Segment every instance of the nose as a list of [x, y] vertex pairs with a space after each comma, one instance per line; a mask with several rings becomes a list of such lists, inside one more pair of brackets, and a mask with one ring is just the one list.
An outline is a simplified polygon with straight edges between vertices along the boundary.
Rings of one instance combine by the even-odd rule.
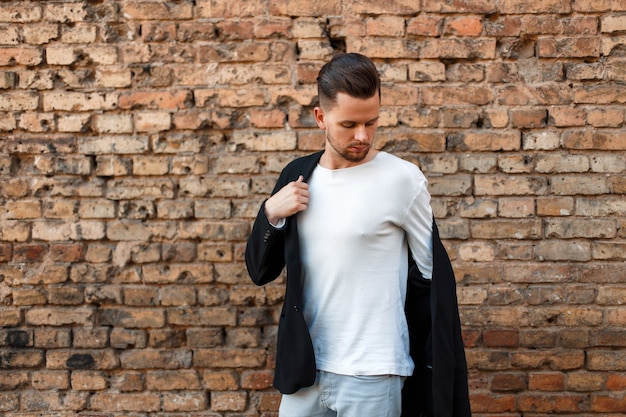
[[367, 130], [365, 126], [360, 126], [356, 128], [354, 135], [355, 140], [362, 142], [368, 140], [368, 135]]

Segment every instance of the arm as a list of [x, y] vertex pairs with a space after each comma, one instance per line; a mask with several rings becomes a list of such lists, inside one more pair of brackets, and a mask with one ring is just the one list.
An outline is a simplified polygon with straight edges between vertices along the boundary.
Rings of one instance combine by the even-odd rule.
[[247, 242], [245, 254], [246, 265], [252, 281], [258, 285], [263, 285], [276, 279], [280, 274], [285, 265], [284, 251], [285, 239], [285, 229], [274, 226], [283, 220], [307, 208], [309, 198], [308, 187], [301, 175], [296, 181], [292, 181], [281, 187], [281, 180], [277, 183], [274, 194], [262, 204]]
[[248, 239], [245, 251], [245, 259], [248, 272], [253, 282], [258, 285], [263, 285], [276, 279], [280, 274], [285, 264], [284, 255], [284, 230], [275, 228], [269, 221], [265, 213], [265, 208], [266, 202], [264, 202], [261, 207], [252, 228], [251, 234]]
[[433, 216], [432, 209], [430, 205], [430, 196], [425, 187], [416, 196], [409, 209], [407, 217], [405, 221], [405, 230], [407, 234], [407, 241], [414, 260], [424, 279], [432, 279], [433, 265], [433, 245], [432, 241], [433, 233]]

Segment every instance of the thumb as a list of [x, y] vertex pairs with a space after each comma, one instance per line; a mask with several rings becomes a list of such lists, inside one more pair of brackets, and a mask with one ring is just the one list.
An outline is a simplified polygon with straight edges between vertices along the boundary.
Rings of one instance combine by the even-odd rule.
[[304, 180], [304, 179], [303, 175], [300, 175], [297, 180], [296, 182], [303, 182]]

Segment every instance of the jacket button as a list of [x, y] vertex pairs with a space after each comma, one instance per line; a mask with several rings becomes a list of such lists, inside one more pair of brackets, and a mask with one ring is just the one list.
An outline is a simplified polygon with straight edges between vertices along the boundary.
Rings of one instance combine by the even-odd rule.
[[301, 311], [300, 310], [298, 306], [297, 305], [293, 305], [293, 309], [297, 312]]

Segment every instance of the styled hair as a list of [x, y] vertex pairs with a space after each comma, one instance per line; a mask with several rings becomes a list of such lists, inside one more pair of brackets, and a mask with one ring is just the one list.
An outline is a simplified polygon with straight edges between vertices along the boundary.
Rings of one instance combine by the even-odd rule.
[[337, 93], [344, 93], [354, 98], [365, 99], [371, 98], [377, 93], [380, 99], [381, 93], [381, 86], [380, 77], [376, 67], [372, 61], [366, 56], [356, 53], [347, 53], [334, 57], [322, 67], [318, 75], [317, 82], [319, 103], [322, 108], [332, 107], [336, 103]]

